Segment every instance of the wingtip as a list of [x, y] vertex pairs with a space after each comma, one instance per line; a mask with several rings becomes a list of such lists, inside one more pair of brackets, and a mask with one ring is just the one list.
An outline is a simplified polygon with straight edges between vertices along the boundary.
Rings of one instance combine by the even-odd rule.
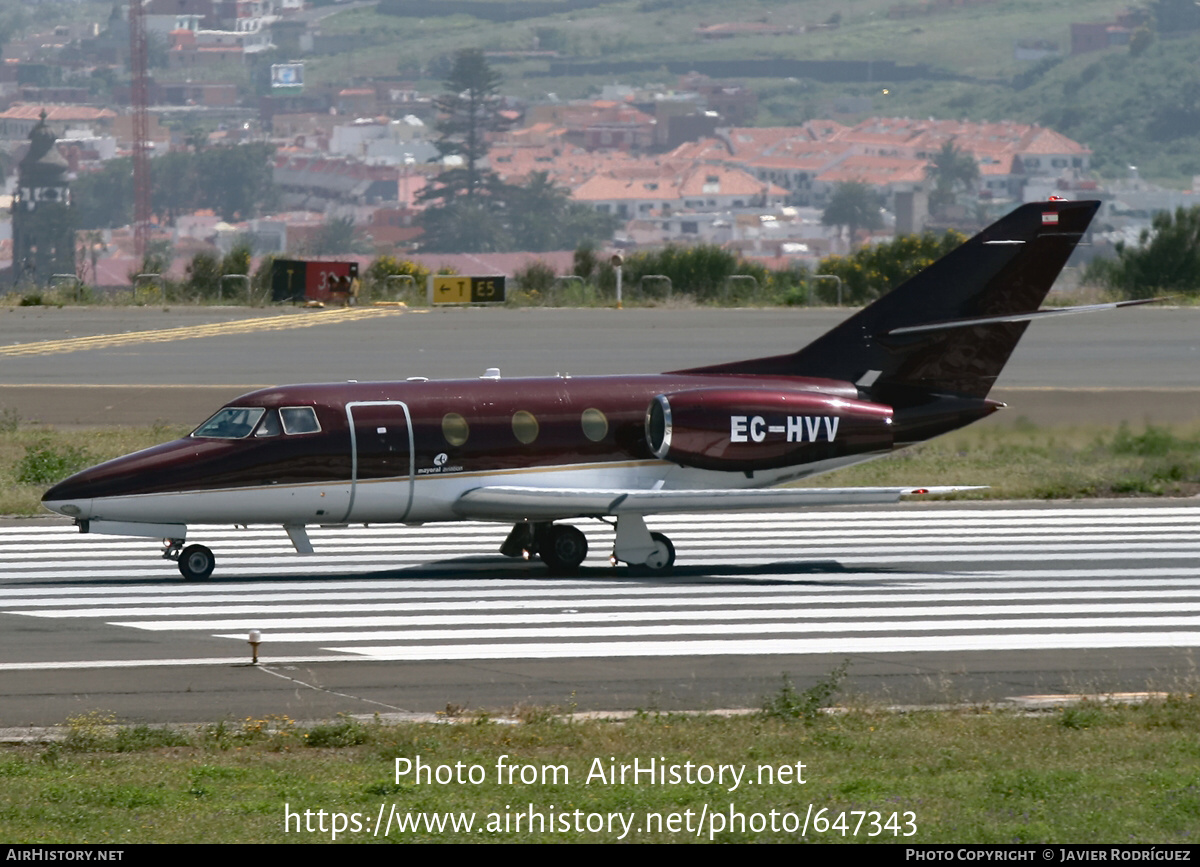
[[982, 490], [990, 488], [990, 486], [933, 486], [929, 487], [916, 487], [903, 490], [902, 496], [911, 496], [940, 495], [965, 491]]

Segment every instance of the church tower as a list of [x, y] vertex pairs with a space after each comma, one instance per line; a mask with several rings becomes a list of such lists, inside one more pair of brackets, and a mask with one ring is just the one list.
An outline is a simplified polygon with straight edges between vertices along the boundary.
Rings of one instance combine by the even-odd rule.
[[71, 209], [67, 162], [55, 146], [56, 136], [46, 124], [46, 113], [43, 108], [39, 121], [31, 130], [29, 151], [19, 164], [17, 192], [12, 205], [13, 257], [12, 269], [14, 285], [26, 283], [42, 286], [47, 285], [52, 274], [72, 274], [76, 273], [74, 221]]

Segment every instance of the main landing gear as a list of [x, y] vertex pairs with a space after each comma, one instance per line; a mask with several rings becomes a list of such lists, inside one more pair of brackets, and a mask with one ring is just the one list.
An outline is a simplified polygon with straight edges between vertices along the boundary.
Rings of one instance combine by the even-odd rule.
[[184, 579], [190, 581], [207, 579], [212, 573], [215, 567], [215, 557], [210, 549], [202, 545], [195, 544], [183, 547], [183, 540], [173, 539], [166, 539], [162, 558], [177, 562], [179, 570]]
[[[588, 547], [586, 537], [575, 526], [545, 522], [522, 522], [516, 524], [499, 550], [508, 557], [539, 556], [553, 575], [572, 575], [577, 573], [587, 554]], [[613, 560], [627, 563], [632, 574], [659, 575], [669, 573], [675, 561], [675, 548], [664, 534], [648, 532], [642, 515], [618, 515]]]

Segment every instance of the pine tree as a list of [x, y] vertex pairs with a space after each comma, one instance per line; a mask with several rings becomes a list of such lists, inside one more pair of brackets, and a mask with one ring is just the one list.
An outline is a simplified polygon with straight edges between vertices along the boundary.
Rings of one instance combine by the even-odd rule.
[[438, 176], [437, 185], [425, 198], [445, 201], [460, 195], [470, 199], [496, 191], [501, 186], [494, 173], [481, 167], [488, 154], [487, 133], [505, 128], [509, 122], [501, 115], [500, 76], [489, 67], [481, 49], [463, 49], [456, 54], [454, 65], [445, 84], [446, 91], [435, 103], [439, 113], [437, 128], [439, 136], [436, 146], [442, 157], [455, 156], [462, 158], [462, 168], [447, 169]]

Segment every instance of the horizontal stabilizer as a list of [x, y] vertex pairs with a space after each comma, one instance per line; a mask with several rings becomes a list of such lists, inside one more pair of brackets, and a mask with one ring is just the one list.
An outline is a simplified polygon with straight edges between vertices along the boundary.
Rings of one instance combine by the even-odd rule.
[[1044, 317], [1094, 312], [1122, 307], [1135, 306], [1163, 301], [1164, 297], [1132, 300], [1109, 303], [1063, 308], [1054, 308], [1023, 313], [994, 316], [957, 319], [919, 325], [895, 328], [885, 333], [889, 335], [913, 334], [924, 332], [943, 331], [955, 328], [1003, 323], [1027, 322]]
[[870, 505], [892, 503], [906, 495], [951, 493], [957, 491], [981, 489], [977, 486], [818, 488], [785, 488], [738, 490], [626, 490], [534, 488], [514, 486], [488, 486], [468, 490], [454, 504], [455, 511], [464, 518], [510, 521], [527, 520], [556, 520], [569, 518], [615, 516], [623, 514], [657, 514], [789, 510], [838, 505]]

